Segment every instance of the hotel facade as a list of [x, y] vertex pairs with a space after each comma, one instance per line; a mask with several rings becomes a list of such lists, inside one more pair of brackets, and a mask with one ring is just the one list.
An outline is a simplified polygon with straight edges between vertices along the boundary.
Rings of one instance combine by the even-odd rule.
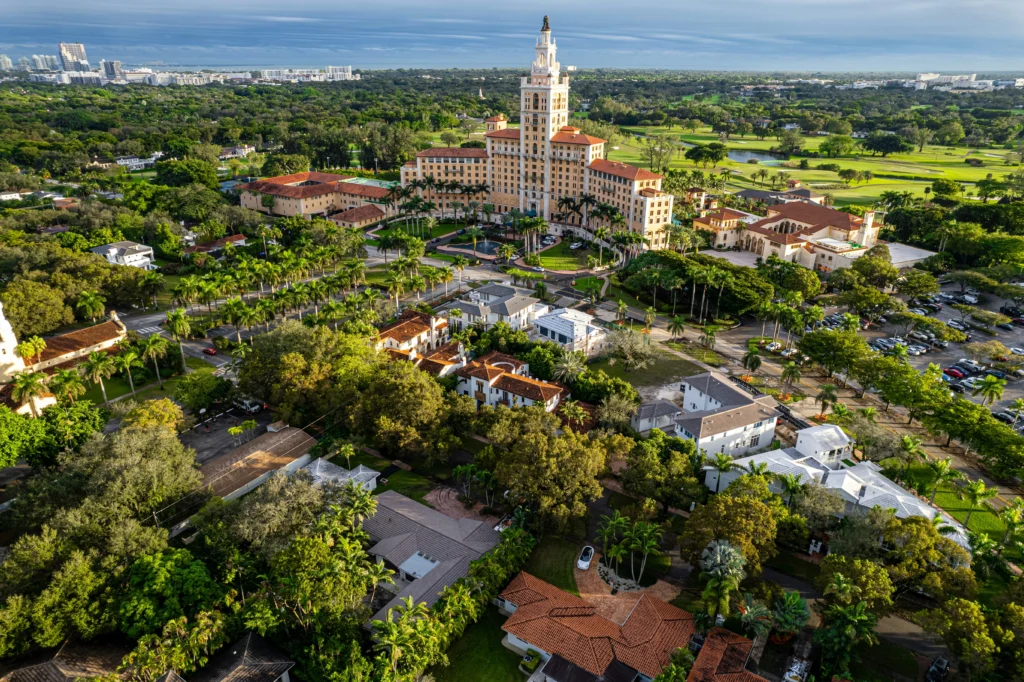
[[530, 75], [521, 79], [520, 127], [511, 129], [502, 115], [486, 120], [485, 148], [435, 148], [422, 151], [400, 170], [403, 186], [429, 178], [437, 182], [458, 182], [472, 187], [469, 192], [449, 193], [417, 184], [417, 191], [423, 199], [450, 210], [453, 202], [476, 202], [493, 204], [499, 214], [515, 209], [547, 220], [554, 225], [575, 227], [586, 221], [592, 228], [601, 224], [582, 215], [563, 215], [558, 199], [590, 195], [599, 203], [614, 206], [625, 220], [624, 228], [643, 235], [648, 248], [658, 249], [667, 247], [667, 225], [671, 222], [673, 196], [661, 190], [662, 176], [647, 170], [605, 159], [606, 141], [583, 133], [569, 124], [569, 76], [561, 73], [547, 16], [536, 44]]

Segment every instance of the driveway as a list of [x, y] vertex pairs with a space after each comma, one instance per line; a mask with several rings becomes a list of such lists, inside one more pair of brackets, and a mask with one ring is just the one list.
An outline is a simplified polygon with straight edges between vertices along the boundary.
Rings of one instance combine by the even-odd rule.
[[705, 255], [723, 259], [735, 265], [752, 268], [756, 268], [756, 262], [759, 257], [757, 254], [746, 251], [719, 251], [711, 249], [707, 249], [701, 253]]

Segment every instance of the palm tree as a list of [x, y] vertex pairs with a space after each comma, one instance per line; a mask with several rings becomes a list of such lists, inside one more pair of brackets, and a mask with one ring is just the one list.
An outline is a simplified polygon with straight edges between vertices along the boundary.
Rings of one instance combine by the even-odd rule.
[[109, 404], [105, 388], [104, 379], [109, 378], [115, 371], [115, 365], [110, 355], [101, 351], [93, 351], [85, 362], [80, 365], [81, 370], [86, 379], [99, 384], [105, 405]]
[[719, 615], [727, 618], [731, 611], [731, 595], [738, 590], [740, 582], [736, 576], [710, 577], [705, 588], [701, 595], [706, 605], [706, 611], [714, 623]]
[[717, 328], [709, 325], [703, 327], [699, 339], [700, 343], [705, 349], [705, 351], [713, 350], [717, 339]]
[[683, 337], [685, 329], [685, 319], [681, 316], [677, 316], [670, 319], [668, 325], [668, 330], [674, 339], [679, 339]]
[[49, 384], [51, 391], [56, 395], [62, 398], [66, 398], [69, 402], [73, 404], [75, 400], [85, 393], [86, 389], [80, 373], [75, 369], [64, 369], [58, 371], [50, 377]]
[[600, 227], [594, 230], [594, 238], [598, 241], [599, 249], [599, 258], [598, 260], [599, 266], [603, 264], [603, 248], [604, 244], [610, 237], [611, 231], [606, 227]]
[[964, 527], [969, 529], [970, 518], [975, 510], [981, 508], [987, 500], [991, 499], [998, 494], [998, 490], [994, 488], [987, 488], [984, 482], [980, 479], [971, 481], [961, 488], [960, 492], [969, 505], [969, 511], [964, 523]]
[[462, 280], [462, 274], [464, 270], [470, 263], [469, 259], [461, 255], [457, 255], [452, 258], [452, 266], [459, 274], [459, 283], [461, 288]]
[[750, 348], [742, 357], [742, 366], [754, 375], [757, 371], [761, 366], [762, 362], [760, 351], [756, 348]]
[[843, 604], [848, 604], [860, 595], [861, 588], [841, 573], [836, 571], [822, 593], [827, 597], [833, 596], [837, 602]]
[[772, 606], [772, 619], [776, 630], [781, 634], [790, 634], [800, 631], [810, 618], [810, 610], [806, 600], [796, 591], [783, 592], [782, 597], [776, 600]]
[[183, 308], [178, 309], [166, 312], [166, 326], [172, 337], [179, 345], [180, 354], [184, 373], [188, 373], [188, 368], [186, 362], [183, 346], [183, 341], [191, 335], [191, 329], [190, 324]]
[[20, 343], [15, 347], [15, 354], [24, 360], [28, 360], [34, 358], [36, 363], [38, 363], [42, 351], [46, 349], [46, 344], [45, 340], [38, 336], [33, 336]]
[[580, 352], [564, 352], [561, 358], [557, 360], [553, 368], [552, 376], [557, 380], [572, 384], [582, 374], [585, 369], [585, 359]]
[[609, 542], [616, 540], [619, 534], [625, 531], [628, 526], [628, 519], [622, 515], [618, 510], [614, 510], [611, 516], [605, 515], [601, 515], [597, 531], [602, 540], [602, 552], [605, 557], [605, 566], [611, 566], [608, 562], [609, 556]]
[[115, 369], [126, 374], [129, 380], [132, 395], [135, 396], [136, 392], [134, 385], [132, 373], [132, 368], [143, 367], [142, 362], [137, 353], [132, 350], [126, 350], [114, 357], [113, 361]]
[[847, 605], [834, 604], [827, 609], [824, 615], [825, 624], [816, 633], [815, 639], [823, 644], [823, 675], [830, 679], [834, 673], [843, 674], [847, 672], [853, 649], [860, 643], [872, 646], [879, 641], [875, 632], [877, 617], [867, 610], [867, 601], [860, 601], [855, 604]]
[[864, 419], [870, 423], [874, 423], [876, 418], [877, 413], [877, 409], [873, 407], [868, 406], [868, 407], [859, 408], [857, 411]]
[[972, 392], [973, 396], [980, 396], [983, 398], [982, 405], [989, 405], [1001, 399], [1007, 382], [994, 376], [986, 375], [981, 382]]
[[619, 543], [607, 548], [606, 553], [606, 565], [610, 566], [610, 562], [614, 561], [616, 566], [615, 570], [617, 575], [621, 573], [621, 562], [627, 552], [627, 546], [623, 543]]
[[586, 410], [576, 401], [570, 400], [566, 400], [561, 403], [558, 411], [568, 424], [575, 424], [577, 427], [583, 424], [589, 416]]
[[743, 603], [740, 607], [741, 614], [740, 618], [741, 626], [750, 638], [756, 640], [767, 636], [772, 627], [771, 612], [763, 603], [755, 600], [750, 593], [745, 593]]
[[652, 326], [656, 318], [656, 309], [652, 306], [650, 306], [645, 309], [645, 313], [644, 320], [646, 330], [650, 332]]
[[364, 571], [365, 576], [372, 584], [370, 602], [372, 604], [375, 596], [375, 592], [378, 584], [383, 583], [394, 584], [393, 576], [395, 571], [387, 568], [382, 560], [370, 563]]
[[144, 361], [152, 360], [161, 390], [163, 390], [162, 378], [160, 372], [158, 361], [160, 359], [166, 357], [168, 346], [167, 340], [159, 334], [153, 334], [145, 339], [142, 343], [141, 348], [141, 356]]
[[11, 396], [19, 405], [28, 404], [33, 417], [39, 418], [36, 400], [47, 394], [47, 376], [41, 372], [23, 372], [13, 376]]
[[1000, 520], [1004, 523], [1005, 529], [1001, 544], [1004, 548], [1009, 539], [1016, 536], [1021, 528], [1024, 527], [1024, 499], [1018, 498], [1014, 498], [1013, 502], [1008, 506], [1000, 510], [999, 515]]
[[721, 480], [724, 474], [735, 469], [736, 466], [731, 457], [723, 453], [717, 453], [711, 463], [711, 465], [718, 473], [715, 490], [716, 494], [720, 491]]
[[466, 229], [465, 235], [468, 236], [472, 239], [474, 256], [478, 255], [477, 254], [477, 240], [482, 237], [484, 237], [484, 232], [479, 228], [474, 226]]
[[776, 475], [776, 480], [783, 489], [783, 494], [787, 499], [787, 507], [791, 507], [794, 497], [802, 491], [804, 487], [802, 480], [802, 474], [784, 474]]
[[923, 439], [910, 435], [902, 435], [900, 443], [900, 458], [904, 461], [901, 476], [905, 481], [907, 471], [911, 463], [919, 461], [927, 461], [927, 453], [923, 446]]
[[834, 405], [838, 400], [837, 387], [833, 384], [822, 384], [818, 386], [819, 393], [815, 398], [815, 404], [821, 404], [822, 408], [821, 414], [824, 415], [828, 410], [829, 405]]
[[800, 381], [802, 373], [800, 368], [795, 362], [791, 361], [785, 364], [782, 369], [781, 378], [783, 385], [786, 389], [786, 393], [790, 393], [792, 386]]
[[106, 299], [96, 291], [85, 291], [80, 294], [76, 303], [76, 308], [82, 311], [85, 316], [90, 318], [91, 322], [95, 322], [96, 318], [103, 315], [105, 308], [104, 306]]
[[649, 555], [658, 556], [662, 554], [660, 547], [660, 540], [662, 536], [662, 531], [658, 526], [644, 523], [641, 532], [636, 534], [634, 538], [633, 544], [630, 549], [639, 552], [642, 556], [640, 571], [639, 575], [636, 579], [638, 583], [642, 580], [645, 570], [647, 560]]

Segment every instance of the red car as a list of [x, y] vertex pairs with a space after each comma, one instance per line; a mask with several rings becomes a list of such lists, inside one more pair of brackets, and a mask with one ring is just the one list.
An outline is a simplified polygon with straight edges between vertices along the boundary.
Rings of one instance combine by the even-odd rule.
[[202, 348], [202, 353], [212, 356], [217, 355], [217, 349], [213, 347]]
[[958, 379], [962, 379], [967, 375], [959, 369], [954, 367], [943, 369], [943, 373], [949, 376]]

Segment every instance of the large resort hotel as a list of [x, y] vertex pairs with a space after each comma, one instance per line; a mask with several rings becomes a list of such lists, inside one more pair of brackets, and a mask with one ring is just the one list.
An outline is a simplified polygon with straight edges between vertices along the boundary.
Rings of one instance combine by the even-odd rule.
[[[435, 148], [422, 151], [401, 169], [402, 185], [415, 187], [422, 198], [450, 210], [452, 202], [473, 200], [494, 205], [500, 214], [516, 209], [528, 215], [539, 216], [554, 223], [575, 226], [580, 225], [587, 215], [569, 215], [555, 221], [560, 198], [591, 194], [597, 202], [614, 206], [625, 219], [625, 228], [643, 235], [648, 248], [658, 249], [667, 247], [667, 229], [672, 217], [673, 196], [661, 190], [662, 176], [647, 170], [605, 159], [605, 140], [587, 135], [569, 124], [569, 76], [561, 74], [549, 23], [545, 16], [529, 77], [522, 77], [520, 128], [509, 128], [503, 116], [492, 117], [486, 121], [486, 148]], [[479, 186], [477, 194], [450, 194], [419, 184], [426, 179]]]

